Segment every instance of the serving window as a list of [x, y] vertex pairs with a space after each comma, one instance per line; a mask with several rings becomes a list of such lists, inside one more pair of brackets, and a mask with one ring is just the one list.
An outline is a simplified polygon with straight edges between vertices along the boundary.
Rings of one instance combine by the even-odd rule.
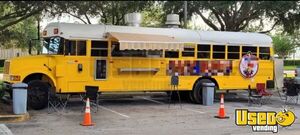
[[111, 55], [114, 57], [162, 57], [162, 50], [120, 50], [120, 43], [118, 42], [114, 42], [113, 40], [112, 45], [112, 50]]

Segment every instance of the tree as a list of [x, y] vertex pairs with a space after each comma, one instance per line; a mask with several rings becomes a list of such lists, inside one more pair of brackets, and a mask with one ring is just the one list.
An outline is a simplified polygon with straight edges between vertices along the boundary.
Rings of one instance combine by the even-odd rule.
[[102, 10], [101, 19], [101, 23], [107, 24], [118, 25], [124, 25], [125, 23], [125, 19], [124, 21], [125, 14], [135, 12], [140, 12], [150, 7], [154, 2], [152, 1], [105, 1], [101, 8]]
[[49, 2], [45, 2], [27, 1], [1, 1], [0, 4], [0, 32], [4, 31], [5, 30], [9, 27], [14, 25], [32, 16], [39, 14], [49, 6], [50, 4]]
[[[299, 1], [244, 1], [188, 1], [188, 19], [190, 19], [190, 16], [194, 14], [199, 15], [206, 24], [214, 30], [219, 31], [239, 31], [243, 30], [248, 27], [251, 22], [257, 20], [269, 19], [274, 21], [270, 30], [262, 31], [265, 33], [270, 31], [276, 26], [280, 25], [284, 26], [286, 32], [292, 33], [294, 29], [299, 29], [300, 15], [300, 5]], [[174, 1], [168, 1], [164, 3], [164, 10], [168, 13], [178, 13], [181, 19], [183, 16], [183, 6], [182, 2]], [[208, 12], [208, 16], [203, 13]]]
[[295, 51], [296, 46], [290, 38], [289, 36], [281, 35], [277, 35], [272, 37], [273, 41], [273, 43], [275, 54], [279, 54], [277, 55], [281, 58], [285, 58], [292, 53], [296, 52]]
[[53, 6], [47, 10], [45, 14], [48, 13], [49, 13], [51, 17], [60, 16], [63, 14], [67, 14], [72, 16], [78, 19], [82, 22], [86, 24], [91, 24], [90, 17], [100, 17], [101, 12], [101, 7], [103, 3], [103, 1], [80, 1], [82, 2], [74, 1], [54, 1], [53, 4]]
[[[27, 48], [29, 43], [31, 39], [37, 39], [37, 22], [35, 17], [30, 17], [25, 20], [21, 21], [20, 22], [16, 24], [11, 26], [3, 31], [0, 32], [1, 33], [0, 38], [0, 46], [7, 48], [15, 47], [22, 48]], [[38, 44], [37, 42], [34, 42], [33, 45], [34, 48], [37, 48]]]
[[[19, 47], [23, 48], [28, 47], [28, 44], [32, 38], [36, 39], [37, 37], [37, 19], [39, 18], [39, 14], [43, 11], [47, 4], [48, 3], [40, 2], [34, 2], [30, 1], [26, 2], [22, 1], [15, 2], [17, 1], [1, 1], [0, 12], [0, 46], [8, 48], [11, 47]], [[37, 43], [33, 45], [35, 48]]]
[[164, 14], [162, 6], [163, 5], [158, 2], [154, 4], [150, 7], [146, 9], [141, 12], [143, 16], [142, 15], [142, 19], [143, 17], [141, 25], [145, 27], [161, 27], [163, 26], [165, 21]]
[[73, 1], [55, 1], [51, 9], [47, 11], [53, 16], [60, 15], [64, 13], [72, 16], [80, 20], [84, 23], [87, 24], [91, 24], [90, 18], [93, 17], [100, 18], [99, 21], [100, 23], [118, 25], [124, 25], [125, 23], [124, 18], [125, 14], [133, 12], [139, 12], [144, 10], [145, 9], [150, 7], [154, 2], [152, 1], [85, 1], [81, 2]]

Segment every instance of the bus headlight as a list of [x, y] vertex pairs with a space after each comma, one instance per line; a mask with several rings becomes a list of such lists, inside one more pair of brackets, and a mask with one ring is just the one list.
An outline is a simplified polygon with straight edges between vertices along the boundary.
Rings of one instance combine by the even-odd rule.
[[18, 75], [10, 75], [10, 81], [20, 81], [20, 76]]

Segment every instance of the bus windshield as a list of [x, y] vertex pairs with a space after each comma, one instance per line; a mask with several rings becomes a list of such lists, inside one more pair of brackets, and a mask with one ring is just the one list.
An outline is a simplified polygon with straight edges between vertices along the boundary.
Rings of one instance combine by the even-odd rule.
[[43, 41], [43, 54], [57, 54], [62, 55], [63, 53], [63, 43], [64, 39], [60, 37], [52, 37], [48, 38], [44, 38]]

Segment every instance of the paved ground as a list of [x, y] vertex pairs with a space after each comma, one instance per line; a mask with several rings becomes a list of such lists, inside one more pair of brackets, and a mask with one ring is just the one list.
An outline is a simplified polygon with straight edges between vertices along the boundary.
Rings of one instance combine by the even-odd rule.
[[3, 124], [0, 124], [0, 135], [13, 135], [11, 131]]
[[[254, 106], [248, 108], [247, 97], [242, 94], [238, 96], [225, 96], [225, 110], [230, 119], [222, 120], [214, 118], [218, 111], [219, 107], [219, 103], [217, 100], [213, 106], [206, 106], [188, 103], [186, 102], [182, 103], [182, 110], [178, 103], [170, 105], [169, 109], [167, 99], [164, 95], [160, 94], [158, 95], [146, 96], [140, 96], [128, 97], [128, 96], [109, 98], [102, 98], [99, 108], [100, 110], [96, 113], [92, 113], [92, 120], [97, 124], [92, 127], [84, 127], [79, 125], [83, 118], [82, 105], [77, 99], [73, 98], [69, 104], [68, 112], [62, 113], [61, 114], [56, 112], [48, 114], [46, 109], [38, 111], [30, 110], [31, 120], [22, 123], [6, 124], [15, 135], [48, 135], [52, 134], [77, 135], [90, 135], [99, 134], [116, 135], [120, 134], [131, 135], [138, 135], [142, 134], [151, 135], [155, 134], [170, 135], [219, 134], [223, 135], [238, 134], [253, 134], [253, 133], [250, 127], [236, 127], [234, 119], [234, 109], [247, 108], [252, 111], [280, 111], [284, 106], [284, 102], [279, 99], [279, 97], [275, 97], [271, 98], [272, 104], [264, 105], [262, 107]], [[279, 128], [279, 134], [291, 134], [300, 135], [300, 120], [296, 119], [295, 123], [291, 127], [285, 128]], [[293, 110], [298, 118], [300, 115], [300, 105], [290, 106], [288, 107]], [[271, 133], [263, 133], [266, 134], [273, 134]]]

